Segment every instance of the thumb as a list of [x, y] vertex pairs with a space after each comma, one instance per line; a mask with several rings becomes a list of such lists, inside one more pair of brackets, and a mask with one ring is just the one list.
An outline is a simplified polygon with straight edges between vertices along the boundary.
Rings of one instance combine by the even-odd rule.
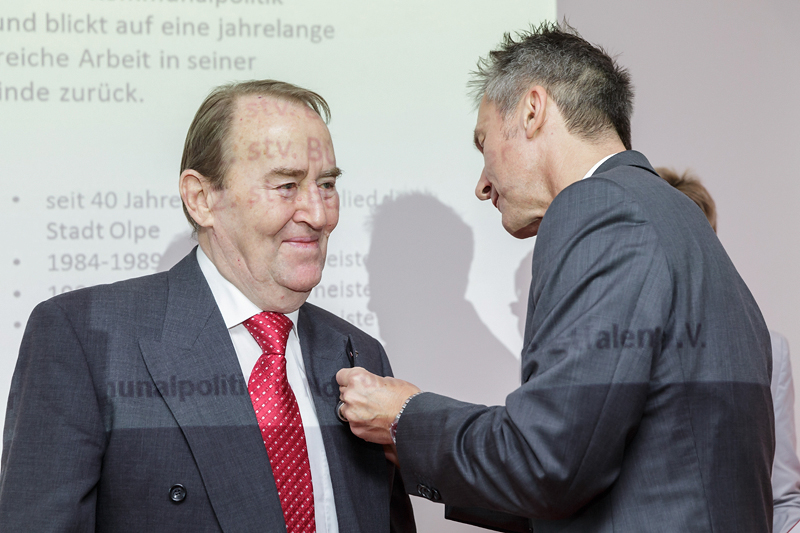
[[339, 385], [343, 387], [347, 387], [350, 383], [352, 375], [356, 368], [342, 368], [337, 372], [336, 376], [336, 380]]

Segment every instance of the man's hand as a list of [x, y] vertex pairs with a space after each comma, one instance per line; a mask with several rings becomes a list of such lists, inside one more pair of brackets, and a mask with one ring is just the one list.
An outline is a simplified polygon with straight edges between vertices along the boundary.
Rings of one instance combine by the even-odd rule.
[[344, 403], [339, 412], [349, 421], [351, 430], [356, 436], [373, 443], [393, 445], [390, 428], [407, 398], [420, 391], [418, 387], [405, 381], [389, 377], [379, 377], [360, 367], [341, 369], [335, 377], [340, 386], [340, 400]]

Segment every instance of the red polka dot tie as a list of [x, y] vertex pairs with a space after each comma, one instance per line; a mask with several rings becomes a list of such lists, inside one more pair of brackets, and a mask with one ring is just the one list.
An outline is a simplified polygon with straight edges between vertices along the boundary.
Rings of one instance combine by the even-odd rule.
[[248, 385], [248, 389], [269, 458], [279, 495], [288, 533], [315, 533], [315, 524], [313, 490], [305, 435], [296, 398], [287, 380], [285, 353], [286, 344], [293, 322], [283, 314], [271, 312], [261, 312], [243, 323], [264, 352], [253, 368]]

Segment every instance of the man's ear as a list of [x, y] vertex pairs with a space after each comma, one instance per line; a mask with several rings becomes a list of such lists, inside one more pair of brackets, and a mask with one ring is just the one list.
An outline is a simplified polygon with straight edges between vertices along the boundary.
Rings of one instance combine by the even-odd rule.
[[527, 138], [532, 138], [541, 128], [545, 121], [548, 98], [547, 91], [541, 86], [537, 85], [530, 88], [524, 97], [521, 103], [523, 110], [523, 125]]
[[195, 221], [201, 227], [212, 227], [214, 219], [209, 197], [212, 187], [208, 179], [198, 172], [191, 169], [186, 169], [181, 174], [179, 180], [179, 189], [181, 197], [189, 213]]

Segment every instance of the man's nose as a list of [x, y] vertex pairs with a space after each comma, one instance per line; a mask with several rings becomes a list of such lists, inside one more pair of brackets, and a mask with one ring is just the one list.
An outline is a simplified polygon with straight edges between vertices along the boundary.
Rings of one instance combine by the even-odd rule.
[[479, 200], [487, 200], [491, 198], [491, 194], [492, 186], [486, 177], [486, 173], [485, 168], [482, 172], [477, 184], [475, 191], [476, 195]]
[[328, 222], [321, 191], [315, 182], [308, 187], [302, 187], [296, 199], [296, 209], [293, 219], [298, 223], [302, 222], [307, 224], [315, 230], [322, 230]]

